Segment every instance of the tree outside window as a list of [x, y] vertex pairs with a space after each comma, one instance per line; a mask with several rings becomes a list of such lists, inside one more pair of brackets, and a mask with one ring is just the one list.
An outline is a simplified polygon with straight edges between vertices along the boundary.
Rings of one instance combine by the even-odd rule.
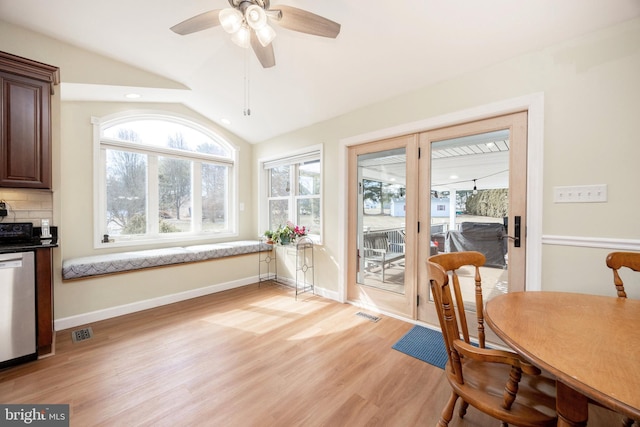
[[294, 156], [290, 158], [283, 158], [264, 163], [267, 182], [267, 197], [266, 204], [268, 212], [266, 221], [268, 230], [275, 230], [280, 226], [286, 225], [289, 220], [300, 227], [304, 226], [310, 236], [320, 240], [322, 218], [321, 213], [321, 171], [320, 150]]
[[234, 163], [234, 152], [227, 144], [185, 124], [155, 119], [151, 120], [134, 120], [103, 128], [100, 147], [104, 161], [104, 177], [103, 220], [106, 227], [101, 232], [118, 241], [125, 237], [129, 240], [152, 239], [156, 236], [203, 235], [207, 233], [232, 233], [233, 224], [230, 220], [231, 171]]

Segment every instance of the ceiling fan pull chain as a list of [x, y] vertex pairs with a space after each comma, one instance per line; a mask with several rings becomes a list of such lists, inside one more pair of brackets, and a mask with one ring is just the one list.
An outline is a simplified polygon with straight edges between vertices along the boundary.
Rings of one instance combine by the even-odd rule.
[[245, 49], [244, 72], [244, 116], [250, 116], [251, 112], [250, 107], [250, 89], [249, 66], [249, 49]]

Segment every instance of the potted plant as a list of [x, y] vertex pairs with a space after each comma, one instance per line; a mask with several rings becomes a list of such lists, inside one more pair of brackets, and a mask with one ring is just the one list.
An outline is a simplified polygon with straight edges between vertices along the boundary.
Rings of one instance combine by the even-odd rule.
[[274, 242], [273, 238], [274, 236], [274, 232], [270, 230], [266, 230], [264, 233], [264, 237], [266, 238], [266, 243], [269, 244], [273, 244]]
[[269, 230], [265, 231], [264, 236], [268, 239], [267, 243], [274, 243], [282, 245], [287, 245], [294, 242], [297, 237], [301, 237], [307, 235], [307, 230], [305, 226], [299, 226], [294, 224], [289, 220], [286, 225], [281, 225], [275, 230]]

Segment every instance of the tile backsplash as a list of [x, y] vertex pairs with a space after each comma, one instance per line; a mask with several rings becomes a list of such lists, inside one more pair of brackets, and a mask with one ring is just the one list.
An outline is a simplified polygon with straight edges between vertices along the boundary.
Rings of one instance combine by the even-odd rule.
[[0, 221], [7, 222], [31, 222], [34, 226], [39, 227], [42, 219], [49, 219], [52, 225], [53, 213], [53, 193], [49, 190], [19, 189], [10, 188], [0, 188], [0, 201], [5, 202], [8, 212], [7, 217], [0, 217]]

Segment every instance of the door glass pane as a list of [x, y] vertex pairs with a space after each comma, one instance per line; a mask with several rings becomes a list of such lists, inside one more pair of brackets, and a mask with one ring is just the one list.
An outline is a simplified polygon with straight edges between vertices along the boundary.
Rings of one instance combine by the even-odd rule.
[[401, 294], [405, 294], [405, 248], [404, 243], [405, 229], [406, 149], [402, 148], [361, 155], [358, 156], [358, 179], [359, 185], [358, 198], [358, 233], [359, 253], [357, 283]]
[[[508, 288], [507, 220], [509, 212], [509, 130], [492, 132], [433, 142], [431, 148], [431, 219], [430, 236], [431, 254], [446, 252], [475, 251], [483, 253], [486, 258], [485, 266], [481, 270], [483, 285], [483, 296], [485, 301], [501, 293], [506, 293]], [[461, 286], [467, 308], [474, 311], [474, 271], [470, 268], [460, 271]]]

